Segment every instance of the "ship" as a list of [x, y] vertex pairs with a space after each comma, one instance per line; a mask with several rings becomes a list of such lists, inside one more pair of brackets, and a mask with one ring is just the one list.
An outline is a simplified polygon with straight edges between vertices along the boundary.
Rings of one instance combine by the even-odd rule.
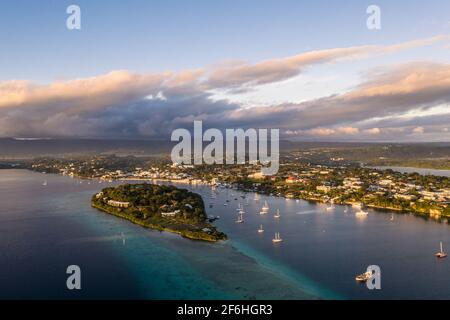
[[275, 233], [275, 236], [272, 240], [273, 243], [279, 243], [283, 241], [284, 240], [280, 237], [280, 233], [278, 232], [279, 233]]
[[242, 223], [244, 222], [243, 213], [244, 212], [239, 212], [237, 219], [235, 222], [238, 223]]
[[369, 272], [366, 272], [362, 274], [356, 276], [355, 279], [356, 281], [361, 282], [366, 282], [371, 278], [372, 274], [372, 273], [368, 271]]
[[356, 216], [359, 217], [364, 217], [368, 215], [368, 212], [363, 210], [364, 209], [360, 209], [360, 210], [356, 212]]
[[260, 212], [261, 215], [267, 214], [269, 210], [269, 206], [266, 200], [265, 203]]
[[447, 256], [447, 252], [446, 254], [443, 250], [443, 246], [441, 241], [440, 244], [440, 251], [434, 255], [438, 258], [446, 258]]
[[275, 215], [274, 214], [274, 218], [280, 218], [281, 216], [278, 208], [277, 211]]

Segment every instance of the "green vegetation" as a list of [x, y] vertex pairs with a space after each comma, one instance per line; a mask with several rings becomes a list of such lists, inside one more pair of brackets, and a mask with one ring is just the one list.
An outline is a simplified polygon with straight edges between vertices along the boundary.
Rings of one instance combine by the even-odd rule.
[[100, 210], [125, 219], [145, 227], [165, 231], [176, 233], [189, 239], [210, 241], [213, 242], [226, 239], [226, 235], [218, 230], [209, 222], [205, 212], [204, 204], [201, 196], [184, 189], [180, 189], [173, 186], [167, 186], [148, 184], [127, 184], [116, 187], [111, 187], [103, 189], [100, 193], [92, 197], [92, 206]]

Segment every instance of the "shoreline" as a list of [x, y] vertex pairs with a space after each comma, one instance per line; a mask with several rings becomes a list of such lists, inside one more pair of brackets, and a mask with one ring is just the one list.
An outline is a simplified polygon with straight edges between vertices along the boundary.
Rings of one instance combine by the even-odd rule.
[[198, 237], [191, 233], [160, 226], [155, 224], [149, 223], [144, 222], [137, 219], [131, 219], [125, 215], [114, 212], [109, 211], [92, 203], [91, 204], [92, 207], [104, 213], [109, 214], [114, 216], [128, 221], [134, 224], [138, 225], [147, 229], [151, 229], [157, 231], [163, 232], [167, 232], [177, 234], [184, 238], [192, 240], [203, 241], [214, 243], [221, 241], [225, 241], [227, 239], [216, 239], [212, 237]]
[[[445, 216], [436, 215], [425, 212], [408, 209], [403, 209], [391, 207], [384, 207], [371, 204], [366, 204], [361, 202], [364, 206], [381, 212], [385, 211], [398, 214], [404, 213], [405, 214], [412, 214], [419, 217], [426, 218], [430, 218], [441, 223], [448, 223], [447, 217]], [[190, 179], [182, 179], [178, 180], [174, 179], [154, 178], [124, 177], [126, 178], [110, 179], [113, 181], [137, 181], [160, 182], [178, 183], [181, 184], [196, 185], [211, 186], [211, 184], [205, 181], [201, 182], [192, 183]], [[226, 187], [229, 189], [240, 191], [246, 193], [256, 193], [266, 195], [266, 196], [281, 197], [287, 200], [301, 200], [318, 203], [325, 204], [330, 202], [319, 198], [311, 198], [305, 197], [291, 198], [284, 195], [278, 196], [256, 191], [248, 190], [237, 187]], [[107, 180], [103, 180], [100, 178], [76, 176], [72, 176], [72, 178], [95, 181], [94, 180], [109, 182]], [[352, 202], [344, 203], [335, 202], [334, 205], [350, 206], [354, 203], [350, 203]], [[35, 170], [25, 169], [26, 170], [34, 171]], [[61, 175], [58, 172], [54, 174]], [[198, 181], [201, 179], [193, 179]]]

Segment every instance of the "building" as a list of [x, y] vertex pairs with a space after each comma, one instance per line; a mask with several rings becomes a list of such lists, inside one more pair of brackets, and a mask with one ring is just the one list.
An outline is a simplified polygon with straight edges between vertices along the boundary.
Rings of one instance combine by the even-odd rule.
[[290, 176], [284, 181], [288, 184], [293, 184], [297, 182], [297, 179], [295, 177], [291, 176]]
[[394, 195], [394, 198], [399, 199], [400, 199], [408, 201], [413, 201], [417, 200], [417, 197], [413, 195], [405, 194], [398, 194]]
[[172, 212], [162, 212], [161, 215], [163, 217], [175, 217], [177, 213], [178, 214], [180, 211], [181, 210], [176, 210]]
[[324, 185], [320, 186], [317, 186], [316, 189], [317, 191], [321, 191], [325, 193], [328, 193], [331, 189], [331, 187], [329, 186]]
[[123, 202], [112, 200], [108, 200], [107, 204], [114, 207], [124, 208], [128, 208], [130, 204], [129, 202]]

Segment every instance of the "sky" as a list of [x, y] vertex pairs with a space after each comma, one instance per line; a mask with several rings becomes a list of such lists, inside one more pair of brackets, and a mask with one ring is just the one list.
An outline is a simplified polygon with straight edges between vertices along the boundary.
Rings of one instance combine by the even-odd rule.
[[[150, 138], [168, 138], [175, 128], [193, 128], [193, 120], [202, 120], [205, 127], [224, 128], [279, 128], [283, 137], [298, 140], [355, 141], [450, 141], [450, 2], [446, 0], [410, 1], [318, 0], [314, 1], [286, 0], [213, 0], [137, 0], [121, 1], [43, 0], [39, 1], [18, 0], [0, 2], [0, 137], [38, 138], [43, 137]], [[67, 7], [74, 4], [81, 8], [81, 30], [70, 30], [66, 27]], [[370, 15], [366, 12], [368, 5], [377, 5], [381, 10], [381, 30], [370, 30], [365, 23]]]

